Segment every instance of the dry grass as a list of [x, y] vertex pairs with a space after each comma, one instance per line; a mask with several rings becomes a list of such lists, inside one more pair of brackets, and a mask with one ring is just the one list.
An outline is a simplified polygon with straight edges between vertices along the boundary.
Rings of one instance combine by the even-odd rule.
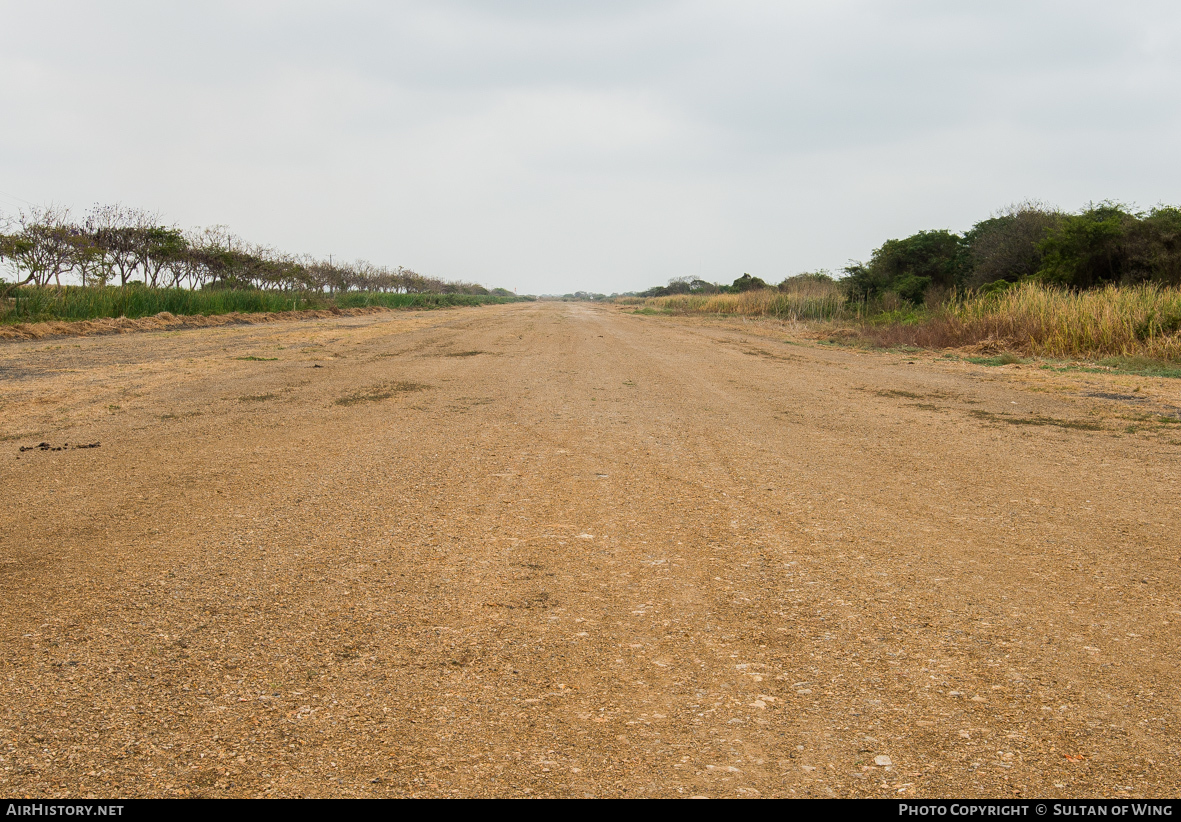
[[994, 351], [1016, 351], [1036, 356], [1056, 358], [1096, 358], [1116, 356], [1145, 356], [1162, 360], [1181, 360], [1181, 289], [1152, 286], [1114, 287], [1077, 293], [1026, 284], [997, 295], [954, 301], [914, 325], [882, 325], [864, 328], [864, 334], [880, 344], [946, 348], [972, 346]]
[[766, 290], [706, 295], [678, 295], [632, 300], [626, 302], [640, 307], [673, 313], [699, 313], [750, 316], [761, 316], [794, 321], [806, 320], [821, 321], [837, 319], [844, 310], [846, 301], [837, 283], [804, 282], [787, 291]]
[[884, 346], [907, 345], [929, 348], [974, 348], [991, 354], [1007, 351], [1052, 358], [1144, 357], [1172, 361], [1181, 360], [1181, 289], [1147, 285], [1112, 287], [1075, 293], [1028, 282], [998, 294], [950, 299], [944, 306], [929, 310], [901, 307], [898, 300], [873, 306], [847, 303], [836, 283], [806, 283], [797, 290], [786, 292], [766, 290], [737, 294], [687, 295], [628, 300], [639, 312], [698, 313], [768, 317], [783, 320], [851, 324], [857, 328], [856, 336]]

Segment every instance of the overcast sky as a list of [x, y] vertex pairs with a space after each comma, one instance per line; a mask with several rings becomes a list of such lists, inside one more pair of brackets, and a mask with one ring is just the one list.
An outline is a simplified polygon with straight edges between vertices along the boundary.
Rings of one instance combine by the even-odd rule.
[[539, 293], [636, 290], [685, 274], [727, 282], [746, 271], [768, 280], [866, 258], [883, 240], [935, 227], [961, 231], [1008, 203], [1032, 197], [1072, 211], [1092, 200], [1112, 199], [1143, 206], [1181, 202], [1181, 2], [809, 2], [541, 1], [93, 3], [0, 1], [0, 207], [10, 212], [30, 203], [70, 205], [79, 213], [97, 201], [154, 209], [183, 227], [225, 224], [248, 240], [291, 251], [412, 267], [426, 274]]

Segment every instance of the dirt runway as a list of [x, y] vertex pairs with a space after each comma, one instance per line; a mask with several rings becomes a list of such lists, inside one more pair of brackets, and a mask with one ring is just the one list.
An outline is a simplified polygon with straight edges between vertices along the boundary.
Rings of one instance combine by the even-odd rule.
[[539, 303], [0, 344], [0, 796], [878, 796], [1177, 796], [1181, 791], [1179, 688], [1181, 381], [1015, 367], [991, 368], [931, 354], [867, 353], [820, 344], [775, 325], [642, 316], [604, 305]]

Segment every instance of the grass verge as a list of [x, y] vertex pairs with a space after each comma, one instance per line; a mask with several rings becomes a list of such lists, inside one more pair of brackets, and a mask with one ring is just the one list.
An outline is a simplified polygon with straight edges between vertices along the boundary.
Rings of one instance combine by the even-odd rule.
[[637, 314], [688, 313], [762, 317], [819, 323], [829, 342], [899, 349], [976, 349], [979, 365], [1002, 365], [1021, 362], [1021, 357], [1093, 361], [1122, 372], [1154, 376], [1181, 377], [1181, 288], [1152, 285], [1112, 286], [1086, 291], [1069, 291], [1029, 282], [996, 293], [952, 298], [936, 308], [917, 308], [890, 296], [875, 303], [846, 301], [837, 283], [820, 283], [791, 291], [760, 290], [740, 294], [688, 295], [620, 300]]
[[334, 295], [312, 292], [288, 292], [257, 290], [220, 290], [196, 291], [178, 288], [152, 288], [134, 286], [19, 288], [0, 308], [0, 323], [7, 324], [54, 321], [89, 320], [124, 317], [135, 319], [166, 313], [178, 316], [276, 312], [372, 307], [396, 309], [429, 309], [456, 306], [471, 306], [512, 302], [523, 298], [483, 295], [451, 294], [402, 294], [379, 292], [350, 292]]

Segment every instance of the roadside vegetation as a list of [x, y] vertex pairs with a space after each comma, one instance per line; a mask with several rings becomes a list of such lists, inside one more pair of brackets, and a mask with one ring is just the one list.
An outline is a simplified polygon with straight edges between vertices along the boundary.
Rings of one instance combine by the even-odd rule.
[[728, 286], [685, 278], [616, 302], [635, 305], [640, 312], [712, 313], [828, 323], [853, 329], [851, 339], [880, 345], [937, 348], [975, 347], [1049, 358], [1137, 358], [1160, 362], [1181, 362], [1181, 208], [1159, 207], [1143, 213], [1105, 202], [1071, 215], [1026, 202], [983, 221], [961, 236], [942, 229], [884, 243], [866, 263], [854, 262], [836, 275], [822, 271], [787, 278], [774, 287], [746, 273]]
[[526, 299], [514, 296], [419, 292], [403, 293], [352, 291], [334, 293], [256, 289], [191, 290], [176, 288], [154, 288], [133, 284], [126, 286], [100, 286], [22, 287], [13, 291], [0, 310], [0, 324], [126, 317], [136, 319], [164, 313], [180, 316], [320, 310], [371, 307], [394, 309], [423, 309], [503, 303]]
[[290, 254], [245, 242], [222, 226], [190, 231], [163, 224], [158, 215], [122, 206], [97, 206], [76, 221], [65, 208], [36, 208], [0, 219], [0, 323], [93, 319], [115, 317], [139, 318], [167, 312], [178, 316], [362, 307], [425, 308], [513, 301], [520, 298], [504, 288], [489, 289], [474, 283], [443, 281], [403, 267], [390, 268], [363, 261], [349, 263]]

